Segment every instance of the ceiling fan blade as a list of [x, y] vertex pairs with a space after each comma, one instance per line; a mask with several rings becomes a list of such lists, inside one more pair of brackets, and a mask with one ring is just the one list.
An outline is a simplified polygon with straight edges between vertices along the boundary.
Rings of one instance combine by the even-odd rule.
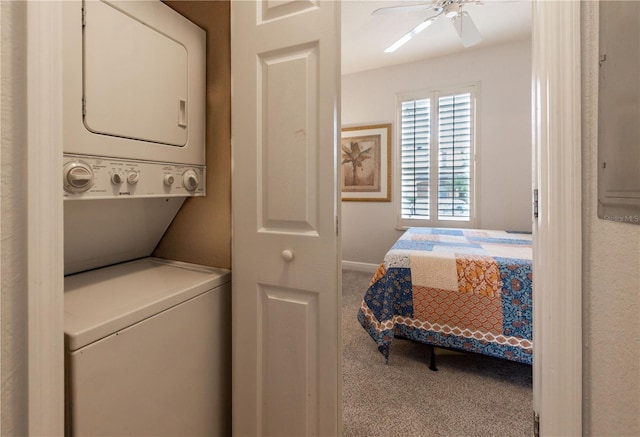
[[419, 4], [405, 5], [396, 6], [392, 6], [379, 8], [373, 11], [370, 15], [383, 15], [400, 13], [413, 12], [422, 12], [432, 8], [434, 4], [430, 3], [423, 3]]
[[470, 47], [478, 43], [483, 39], [475, 24], [467, 12], [463, 11], [458, 16], [453, 18], [452, 22], [463, 43], [464, 47]]
[[436, 15], [426, 19], [420, 23], [408, 32], [386, 49], [384, 51], [385, 53], [389, 53], [393, 52], [403, 45], [423, 30], [430, 26], [437, 18], [440, 15]]

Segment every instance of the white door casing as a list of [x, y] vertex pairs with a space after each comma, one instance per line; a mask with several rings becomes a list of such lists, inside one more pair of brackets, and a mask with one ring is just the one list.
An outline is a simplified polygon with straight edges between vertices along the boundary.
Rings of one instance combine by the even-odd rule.
[[64, 433], [63, 261], [63, 199], [59, 173], [62, 166], [62, 7], [60, 2], [27, 2], [27, 86], [27, 175], [22, 182], [27, 183], [28, 221], [27, 225], [28, 277], [28, 420], [29, 436], [56, 436]]
[[535, 1], [533, 8], [533, 88], [533, 184], [539, 193], [538, 217], [533, 221], [534, 261], [533, 325], [534, 331], [534, 409], [539, 415], [541, 436], [582, 436], [582, 301], [581, 166], [581, 116], [580, 1]]
[[233, 433], [238, 436], [251, 435], [337, 435], [341, 434], [340, 275], [339, 264], [337, 156], [339, 134], [340, 34], [339, 22], [340, 3], [332, 1], [283, 1], [273, 2], [231, 1], [231, 15], [233, 243], [232, 248], [233, 296]]

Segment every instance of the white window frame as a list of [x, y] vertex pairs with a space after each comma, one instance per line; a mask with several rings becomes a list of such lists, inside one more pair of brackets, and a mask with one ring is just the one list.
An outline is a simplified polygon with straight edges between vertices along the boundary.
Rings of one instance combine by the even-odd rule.
[[[396, 95], [396, 145], [394, 153], [394, 208], [396, 229], [404, 230], [413, 227], [439, 227], [462, 228], [475, 228], [477, 223], [476, 206], [476, 158], [478, 119], [477, 109], [479, 84], [470, 84], [457, 87], [410, 92]], [[402, 103], [406, 101], [430, 98], [431, 114], [436, 114], [438, 97], [453, 94], [469, 92], [471, 97], [472, 124], [471, 128], [470, 165], [469, 210], [469, 220], [443, 220], [437, 218], [437, 203], [430, 210], [432, 211], [430, 219], [402, 218]], [[431, 128], [430, 157], [437, 157], [439, 144], [438, 135], [438, 124], [432, 117]], [[431, 167], [430, 193], [438, 193], [438, 167], [437, 163]]]

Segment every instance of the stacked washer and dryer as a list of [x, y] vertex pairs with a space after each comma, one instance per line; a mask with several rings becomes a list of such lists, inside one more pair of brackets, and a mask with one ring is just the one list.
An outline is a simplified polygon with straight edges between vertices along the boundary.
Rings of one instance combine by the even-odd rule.
[[187, 197], [205, 196], [205, 32], [159, 1], [125, 1], [87, 0], [64, 3], [64, 161], [65, 369], [66, 434], [73, 436], [112, 435], [218, 435], [228, 431], [228, 393], [221, 388], [229, 383], [229, 333], [230, 271], [151, 257], [152, 252]]

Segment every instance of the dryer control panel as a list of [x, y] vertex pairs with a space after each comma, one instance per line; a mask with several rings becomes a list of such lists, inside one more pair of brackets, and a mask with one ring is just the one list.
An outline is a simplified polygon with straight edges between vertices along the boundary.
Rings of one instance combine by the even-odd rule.
[[63, 163], [63, 182], [65, 199], [104, 199], [146, 197], [181, 197], [204, 196], [206, 171], [204, 166], [198, 166], [147, 161], [131, 160], [83, 155], [64, 154]]

